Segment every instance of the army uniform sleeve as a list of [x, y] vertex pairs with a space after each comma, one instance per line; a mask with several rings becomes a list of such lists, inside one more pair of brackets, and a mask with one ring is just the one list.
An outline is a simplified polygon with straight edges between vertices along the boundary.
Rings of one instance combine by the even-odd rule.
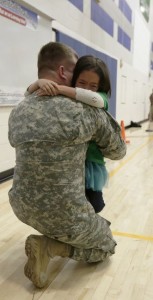
[[125, 156], [126, 152], [126, 145], [124, 141], [121, 136], [121, 129], [119, 125], [113, 117], [107, 112], [102, 109], [98, 109], [97, 112], [97, 128], [96, 133], [95, 133], [93, 138], [98, 145], [103, 155], [104, 156], [108, 158], [113, 160], [117, 160], [121, 159]]

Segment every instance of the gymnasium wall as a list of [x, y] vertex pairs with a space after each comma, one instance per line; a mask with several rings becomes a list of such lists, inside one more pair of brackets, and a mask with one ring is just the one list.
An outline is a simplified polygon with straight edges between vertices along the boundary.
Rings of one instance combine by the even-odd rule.
[[[8, 118], [12, 109], [23, 97], [25, 90], [29, 84], [37, 78], [37, 55], [41, 46], [51, 40], [51, 22], [50, 18], [44, 17], [30, 10], [22, 10], [25, 14], [25, 18], [18, 16], [20, 7], [21, 6], [9, 8], [4, 7], [5, 1], [0, 0], [0, 58], [1, 56], [0, 65], [0, 181], [3, 176], [1, 173], [14, 167], [15, 161], [15, 156], [14, 149], [9, 145], [8, 138]], [[31, 19], [28, 19], [27, 14], [30, 14]]]
[[[74, 46], [80, 55], [88, 53], [101, 57], [108, 65], [111, 75], [112, 87], [112, 96], [110, 102], [110, 111], [116, 118], [119, 122], [123, 119], [126, 125], [130, 124], [131, 120], [138, 122], [144, 121], [148, 117], [149, 105], [149, 95], [153, 87], [153, 72], [150, 68], [150, 61], [153, 56], [153, 41], [150, 24], [146, 23], [140, 11], [138, 0], [133, 1], [131, 0], [100, 0], [100, 4], [95, 0], [21, 0], [0, 0], [0, 54], [1, 58], [0, 87], [0, 174], [14, 167], [14, 151], [8, 143], [7, 134], [8, 129], [7, 125], [10, 112], [15, 104], [23, 98], [23, 94], [27, 86], [37, 78], [37, 69], [36, 64], [38, 51], [43, 44], [56, 39]], [[6, 5], [11, 4], [9, 8], [13, 15], [8, 14]], [[21, 10], [24, 11], [25, 15], [21, 15]]]

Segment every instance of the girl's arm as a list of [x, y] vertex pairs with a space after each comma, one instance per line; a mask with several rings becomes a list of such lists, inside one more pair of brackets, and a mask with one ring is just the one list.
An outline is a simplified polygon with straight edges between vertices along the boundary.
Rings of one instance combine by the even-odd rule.
[[75, 99], [79, 101], [98, 108], [103, 108], [108, 109], [107, 95], [105, 93], [101, 93], [93, 92], [93, 91], [80, 88], [74, 88], [60, 85], [59, 87], [58, 85], [59, 93], [60, 94], [61, 94], [71, 98]]
[[60, 85], [59, 85], [53, 81], [45, 79], [40, 79], [38, 80], [32, 84], [31, 84], [27, 90], [29, 93], [33, 93], [35, 91], [38, 96], [50, 95], [53, 96], [60, 94], [71, 98], [87, 104], [94, 107], [108, 109], [107, 95], [105, 93], [101, 93], [93, 92], [93, 91], [80, 88], [76, 88]]
[[51, 95], [53, 96], [59, 94], [58, 89], [58, 84], [53, 81], [45, 79], [38, 79], [38, 80], [30, 85], [27, 90], [30, 94], [36, 91], [37, 91], [37, 95]]

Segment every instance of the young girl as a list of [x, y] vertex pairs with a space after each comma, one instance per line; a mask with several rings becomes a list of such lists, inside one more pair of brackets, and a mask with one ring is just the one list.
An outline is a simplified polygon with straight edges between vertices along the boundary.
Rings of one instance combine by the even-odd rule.
[[[59, 85], [52, 81], [45, 79], [39, 79], [28, 88], [28, 92], [31, 93], [35, 91], [38, 96], [47, 95], [57, 95], [61, 94], [95, 107], [101, 108], [108, 109], [108, 104], [107, 99], [111, 92], [111, 86], [110, 82], [109, 73], [106, 64], [100, 59], [90, 55], [86, 55], [81, 57], [77, 62], [74, 71], [72, 79], [72, 87], [65, 86]], [[85, 169], [85, 180], [86, 196], [88, 200], [94, 208], [96, 213], [100, 212], [105, 205], [103, 198], [102, 190], [106, 183], [108, 179], [108, 174], [105, 165], [104, 159], [102, 154], [95, 142], [91, 141], [88, 148], [86, 156]]]

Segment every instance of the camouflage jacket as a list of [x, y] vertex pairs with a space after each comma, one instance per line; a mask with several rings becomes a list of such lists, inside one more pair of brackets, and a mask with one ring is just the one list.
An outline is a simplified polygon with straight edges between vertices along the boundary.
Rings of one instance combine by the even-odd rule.
[[9, 138], [10, 144], [16, 149], [16, 163], [12, 188], [9, 193], [10, 202], [14, 212], [20, 220], [33, 227], [39, 231], [48, 235], [53, 235], [70, 234], [73, 232], [79, 232], [85, 228], [95, 226], [92, 217], [97, 218], [92, 207], [85, 197], [85, 160], [88, 143], [91, 139], [98, 144], [103, 155], [109, 159], [116, 160], [123, 158], [126, 153], [126, 146], [120, 135], [120, 127], [117, 123], [107, 112], [102, 109], [94, 108], [82, 103], [74, 101], [64, 96], [52, 97], [47, 96], [39, 98], [33, 95], [27, 97], [14, 108], [11, 113], [9, 119]]

